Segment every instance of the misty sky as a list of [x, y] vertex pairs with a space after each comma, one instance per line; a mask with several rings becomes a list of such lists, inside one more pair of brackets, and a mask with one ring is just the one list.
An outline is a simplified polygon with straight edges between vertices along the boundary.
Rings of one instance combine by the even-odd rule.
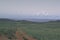
[[10, 18], [19, 19], [32, 18], [45, 19], [60, 19], [60, 0], [0, 0], [0, 18]]

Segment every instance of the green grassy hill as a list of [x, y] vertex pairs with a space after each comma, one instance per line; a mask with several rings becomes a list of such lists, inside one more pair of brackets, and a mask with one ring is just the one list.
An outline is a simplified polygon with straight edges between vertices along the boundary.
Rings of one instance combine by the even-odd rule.
[[[28, 22], [28, 21], [14, 21], [14, 22], [10, 21], [7, 22], [7, 21], [0, 21], [0, 34], [6, 34], [7, 33], [9, 35], [12, 36], [10, 35], [11, 34], [11, 32], [14, 33], [14, 31], [16, 31], [16, 29], [18, 29], [21, 30], [27, 33], [28, 35], [33, 36], [35, 38], [39, 40], [60, 40], [60, 22], [56, 21], [54, 22], [37, 23], [35, 22], [34, 24], [33, 22]], [[9, 34], [9, 32], [8, 32], [10, 30], [10, 34]], [[12, 31], [13, 31], [13, 32]]]

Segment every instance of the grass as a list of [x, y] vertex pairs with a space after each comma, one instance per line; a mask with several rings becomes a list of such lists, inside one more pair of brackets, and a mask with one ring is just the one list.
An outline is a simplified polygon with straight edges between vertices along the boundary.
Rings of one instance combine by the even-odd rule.
[[[52, 22], [40, 23], [33, 23], [25, 22], [27, 23], [23, 22], [25, 23], [19, 22], [0, 22], [0, 30], [12, 30], [15, 31], [17, 27], [20, 31], [21, 30], [25, 32], [29, 35], [34, 37], [35, 38], [39, 40], [60, 40], [60, 22]], [[7, 31], [5, 31], [5, 32], [6, 32]], [[0, 31], [0, 33], [1, 33], [1, 32]], [[9, 33], [9, 35], [10, 35], [10, 34]]]

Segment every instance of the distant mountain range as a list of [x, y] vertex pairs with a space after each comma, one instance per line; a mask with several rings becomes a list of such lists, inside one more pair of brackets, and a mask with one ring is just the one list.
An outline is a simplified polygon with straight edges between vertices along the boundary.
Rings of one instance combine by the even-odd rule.
[[0, 21], [16, 21], [12, 19], [3, 18], [0, 18]]
[[43, 22], [54, 21], [59, 20], [57, 19], [27, 19], [25, 20], [36, 22]]
[[60, 21], [60, 20], [50, 19], [31, 19], [19, 20], [8, 19], [4, 18], [0, 18], [0, 21], [14, 21], [25, 22], [43, 22], [54, 21]]

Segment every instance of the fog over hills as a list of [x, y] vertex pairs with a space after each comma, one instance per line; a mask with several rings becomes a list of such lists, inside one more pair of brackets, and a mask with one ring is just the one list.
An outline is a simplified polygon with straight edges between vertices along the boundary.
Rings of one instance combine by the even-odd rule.
[[56, 19], [27, 19], [25, 20], [36, 22], [45, 22], [52, 21], [56, 21]]
[[19, 19], [15, 20], [17, 19], [12, 19], [4, 18], [0, 18], [0, 21], [26, 21], [37, 22], [43, 22], [54, 21], [59, 20], [57, 19]]

